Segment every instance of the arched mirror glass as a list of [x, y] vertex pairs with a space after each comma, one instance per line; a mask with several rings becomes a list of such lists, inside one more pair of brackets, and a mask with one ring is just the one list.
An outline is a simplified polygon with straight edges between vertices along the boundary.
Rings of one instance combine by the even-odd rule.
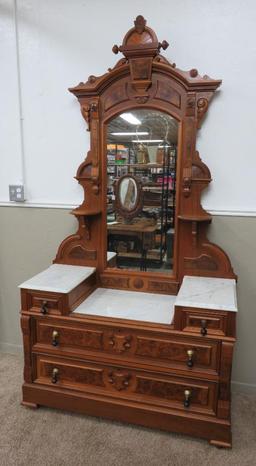
[[173, 269], [174, 241], [176, 174], [176, 169], [178, 134], [178, 122], [168, 114], [152, 109], [136, 109], [121, 114], [112, 119], [107, 127], [107, 252], [107, 266], [122, 269], [172, 273]]

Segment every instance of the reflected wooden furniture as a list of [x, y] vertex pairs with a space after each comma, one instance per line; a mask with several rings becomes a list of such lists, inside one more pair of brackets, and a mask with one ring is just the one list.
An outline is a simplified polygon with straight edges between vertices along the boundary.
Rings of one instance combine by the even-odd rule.
[[[148, 222], [142, 220], [135, 223], [128, 224], [120, 223], [108, 224], [107, 228], [108, 232], [108, 237], [110, 242], [114, 240], [114, 239], [119, 240], [123, 237], [127, 238], [131, 237], [139, 240], [141, 248], [140, 261], [140, 270], [145, 271], [147, 270], [147, 250], [154, 248], [154, 243], [155, 233], [157, 229], [157, 224], [148, 224]], [[125, 257], [136, 257], [134, 253], [127, 253]], [[126, 253], [120, 253], [121, 256]]]
[[[102, 77], [90, 76], [87, 82], [70, 89], [78, 99], [91, 136], [90, 150], [85, 160], [78, 169], [76, 177], [85, 192], [83, 204], [71, 212], [78, 219], [78, 231], [64, 239], [59, 248], [52, 268], [41, 275], [21, 285], [21, 323], [24, 345], [24, 369], [23, 404], [31, 407], [41, 405], [109, 418], [205, 438], [212, 444], [225, 447], [231, 447], [231, 407], [230, 384], [235, 331], [236, 306], [235, 297], [235, 276], [228, 255], [218, 246], [209, 242], [206, 233], [212, 217], [202, 208], [200, 200], [202, 190], [206, 188], [211, 180], [210, 172], [196, 150], [196, 136], [214, 93], [222, 81], [199, 75], [196, 68], [186, 72], [179, 69], [160, 54], [160, 50], [169, 47], [166, 41], [160, 43], [154, 31], [148, 27], [143, 17], [139, 16], [124, 38], [122, 45], [113, 47], [114, 53], [122, 52], [124, 56]], [[124, 270], [108, 267], [107, 258], [106, 187], [106, 125], [115, 115], [143, 106], [160, 110], [169, 114], [179, 122], [173, 274]], [[166, 298], [170, 307], [165, 310]]]

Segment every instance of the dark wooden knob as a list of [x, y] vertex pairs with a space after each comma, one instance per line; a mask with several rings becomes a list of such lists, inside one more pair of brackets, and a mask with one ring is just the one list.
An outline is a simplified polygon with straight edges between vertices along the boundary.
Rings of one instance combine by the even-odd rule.
[[163, 48], [161, 49], [165, 50], [169, 47], [169, 43], [165, 40], [163, 40], [162, 43], [159, 43], [159, 48]]
[[194, 363], [193, 359], [194, 353], [194, 351], [192, 350], [188, 350], [187, 353], [188, 357], [187, 362], [187, 366], [191, 368], [193, 367]]
[[185, 390], [184, 393], [184, 407], [187, 408], [190, 406], [191, 396], [191, 391], [189, 390]]
[[112, 50], [114, 54], [118, 54], [119, 50], [119, 47], [115, 44], [112, 48]]
[[59, 334], [55, 329], [52, 333], [52, 345], [54, 346], [58, 346], [59, 342]]
[[55, 384], [56, 384], [58, 380], [59, 370], [56, 368], [54, 368], [52, 372], [52, 383]]
[[48, 309], [47, 305], [47, 301], [43, 301], [41, 305], [41, 306], [40, 310], [41, 314], [45, 315], [47, 313]]
[[204, 319], [202, 319], [201, 322], [201, 335], [203, 335], [203, 336], [207, 335], [207, 327], [206, 329], [207, 325], [207, 321]]

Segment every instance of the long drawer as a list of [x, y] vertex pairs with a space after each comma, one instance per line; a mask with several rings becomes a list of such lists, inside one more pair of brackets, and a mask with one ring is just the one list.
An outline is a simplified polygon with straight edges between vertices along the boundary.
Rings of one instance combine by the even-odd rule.
[[100, 351], [107, 358], [123, 361], [124, 360], [131, 361], [137, 364], [155, 365], [168, 369], [173, 368], [191, 373], [198, 371], [207, 374], [219, 374], [221, 342], [206, 338], [179, 335], [178, 332], [158, 332], [138, 330], [127, 327], [118, 328], [118, 326], [77, 323], [73, 321], [68, 323], [57, 319], [44, 317], [36, 319], [35, 326], [33, 351], [35, 351], [74, 357], [88, 357], [88, 352], [96, 357]]
[[36, 360], [35, 365], [35, 372], [34, 383], [57, 387], [60, 389], [69, 389], [75, 391], [79, 391], [137, 402], [142, 402], [154, 406], [161, 406], [179, 410], [205, 414], [215, 416], [217, 404], [218, 384], [214, 382], [171, 376], [165, 376], [156, 372], [153, 372], [131, 369], [124, 366], [117, 366], [99, 363], [94, 363], [87, 361], [81, 361], [39, 354], [33, 356]]

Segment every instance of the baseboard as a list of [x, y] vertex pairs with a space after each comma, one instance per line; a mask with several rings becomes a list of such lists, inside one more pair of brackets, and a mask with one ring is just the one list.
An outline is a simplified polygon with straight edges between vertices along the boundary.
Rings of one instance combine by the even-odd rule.
[[[69, 204], [58, 202], [50, 202], [46, 203], [42, 202], [35, 202], [31, 201], [17, 202], [5, 200], [6, 201], [0, 201], [0, 207], [12, 207], [31, 208], [35, 208], [58, 209], [65, 209], [72, 210], [78, 207], [78, 201], [76, 204], [68, 203]], [[240, 210], [237, 208], [226, 208], [226, 210], [220, 210], [205, 206], [204, 205], [205, 210], [211, 214], [215, 216], [224, 216], [247, 217], [256, 217], [256, 210]]]
[[232, 390], [235, 392], [241, 392], [249, 394], [256, 394], [256, 386], [255, 384], [251, 384], [243, 383], [235, 381], [232, 381]]
[[22, 345], [18, 345], [6, 343], [0, 342], [0, 352], [12, 354], [17, 354], [22, 355], [23, 353], [23, 349]]

